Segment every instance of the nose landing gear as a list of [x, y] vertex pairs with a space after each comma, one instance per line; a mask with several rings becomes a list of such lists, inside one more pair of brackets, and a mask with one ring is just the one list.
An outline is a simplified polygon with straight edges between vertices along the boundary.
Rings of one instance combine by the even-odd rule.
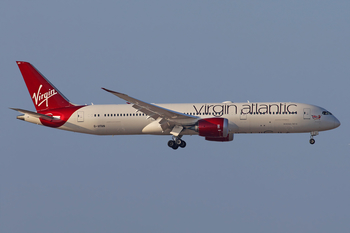
[[314, 131], [310, 132], [311, 137], [310, 135], [310, 138], [309, 143], [313, 145], [314, 143], [315, 145], [315, 139], [313, 137], [318, 135], [320, 133], [317, 131]]
[[175, 150], [179, 148], [177, 147], [185, 148], [186, 146], [186, 142], [180, 139], [182, 138], [178, 137], [173, 137], [173, 139], [168, 141], [168, 146], [171, 148]]

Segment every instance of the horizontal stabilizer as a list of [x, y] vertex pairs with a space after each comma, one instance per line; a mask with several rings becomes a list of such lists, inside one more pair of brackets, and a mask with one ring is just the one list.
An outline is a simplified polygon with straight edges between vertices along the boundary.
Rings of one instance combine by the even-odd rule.
[[42, 114], [30, 111], [16, 108], [9, 108], [11, 109], [19, 112], [25, 114], [29, 115], [36, 118], [39, 118], [51, 121], [54, 120], [56, 120], [56, 118], [54, 117]]

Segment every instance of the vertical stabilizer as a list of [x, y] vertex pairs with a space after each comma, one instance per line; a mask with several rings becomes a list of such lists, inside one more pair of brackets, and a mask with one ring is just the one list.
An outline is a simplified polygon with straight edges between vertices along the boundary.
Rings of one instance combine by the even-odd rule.
[[67, 107], [74, 106], [74, 105], [70, 103], [62, 93], [60, 93], [58, 89], [52, 84], [33, 66], [29, 62], [17, 61], [18, 66], [21, 72], [35, 107], [38, 112], [41, 111], [51, 109]]

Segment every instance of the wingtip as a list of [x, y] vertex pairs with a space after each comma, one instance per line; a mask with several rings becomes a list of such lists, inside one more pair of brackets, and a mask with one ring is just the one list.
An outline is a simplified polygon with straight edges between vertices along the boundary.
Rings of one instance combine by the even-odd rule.
[[113, 92], [113, 91], [102, 87], [100, 88], [108, 92]]
[[123, 94], [121, 93], [107, 89], [102, 87], [101, 89], [102, 89], [113, 94]]

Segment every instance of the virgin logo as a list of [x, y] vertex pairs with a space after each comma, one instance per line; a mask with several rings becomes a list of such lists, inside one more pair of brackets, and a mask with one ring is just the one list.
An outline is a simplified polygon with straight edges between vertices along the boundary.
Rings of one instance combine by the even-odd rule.
[[50, 90], [44, 93], [40, 93], [40, 91], [42, 87], [42, 85], [40, 85], [38, 89], [38, 92], [33, 94], [33, 98], [36, 106], [41, 106], [45, 101], [46, 103], [46, 107], [48, 107], [48, 99], [57, 94], [56, 90], [54, 89], [48, 89]]

